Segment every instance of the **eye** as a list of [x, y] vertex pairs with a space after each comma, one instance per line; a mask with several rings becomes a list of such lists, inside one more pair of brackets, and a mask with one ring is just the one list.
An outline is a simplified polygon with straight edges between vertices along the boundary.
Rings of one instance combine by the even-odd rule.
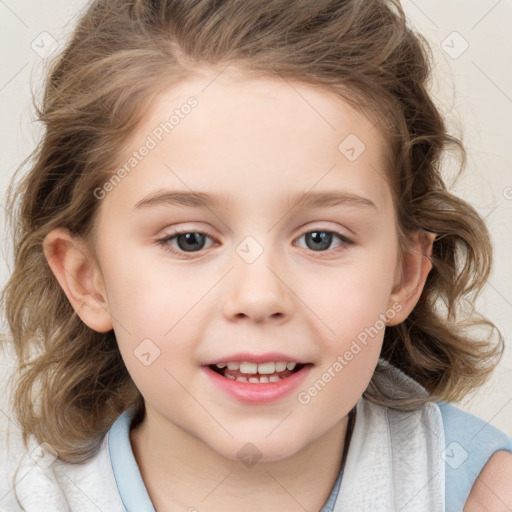
[[[205, 242], [209, 239], [215, 241], [213, 236], [205, 232], [186, 230], [178, 230], [156, 241], [163, 249], [179, 256], [188, 257], [185, 255], [196, 253], [212, 245], [205, 247]], [[339, 232], [324, 230], [313, 230], [303, 234], [297, 240], [305, 238], [306, 248], [316, 252], [328, 252], [329, 248], [336, 239], [340, 241], [339, 245], [332, 250], [342, 251], [349, 245], [354, 243]]]
[[212, 236], [205, 232], [184, 230], [180, 231], [176, 231], [156, 241], [160, 245], [166, 250], [174, 254], [181, 255], [188, 253], [194, 253], [203, 250], [206, 239], [215, 240]]
[[305, 237], [306, 248], [310, 249], [315, 252], [326, 252], [336, 238], [342, 242], [337, 246], [338, 250], [342, 250], [346, 249], [346, 246], [351, 245], [353, 242], [339, 232], [323, 230], [315, 230], [304, 233], [298, 240]]

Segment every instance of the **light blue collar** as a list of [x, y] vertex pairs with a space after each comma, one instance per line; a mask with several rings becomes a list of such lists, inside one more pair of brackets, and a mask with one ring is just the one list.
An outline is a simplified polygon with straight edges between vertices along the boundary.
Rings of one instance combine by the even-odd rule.
[[127, 512], [155, 512], [155, 511], [143, 481], [130, 444], [130, 426], [134, 411], [131, 409], [126, 409], [114, 423], [109, 431], [108, 441], [108, 445], [111, 463], [117, 487], [120, 497]]
[[[155, 512], [155, 511], [142, 478], [132, 450], [129, 433], [134, 410], [126, 409], [114, 423], [109, 431], [108, 438], [108, 446], [112, 468], [120, 497], [127, 512]], [[339, 474], [332, 491], [326, 503], [319, 512], [332, 512], [337, 498], [342, 478], [343, 468]]]

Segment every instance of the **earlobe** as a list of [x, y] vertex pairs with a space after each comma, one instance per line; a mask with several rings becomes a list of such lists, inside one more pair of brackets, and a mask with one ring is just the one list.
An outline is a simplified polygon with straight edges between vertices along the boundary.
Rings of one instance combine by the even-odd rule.
[[85, 243], [80, 239], [71, 235], [67, 229], [58, 228], [51, 231], [45, 238], [43, 244], [44, 255], [59, 284], [73, 308], [84, 323], [97, 332], [109, 332], [113, 327], [101, 274], [94, 260], [89, 253]]
[[415, 235], [413, 244], [410, 248], [403, 256], [403, 260], [399, 275], [398, 283], [396, 282], [389, 299], [389, 306], [399, 303], [402, 306], [400, 312], [387, 322], [388, 326], [396, 325], [405, 320], [417, 304], [422, 292], [427, 278], [432, 266], [431, 257], [433, 244], [436, 234], [423, 231], [418, 231]]

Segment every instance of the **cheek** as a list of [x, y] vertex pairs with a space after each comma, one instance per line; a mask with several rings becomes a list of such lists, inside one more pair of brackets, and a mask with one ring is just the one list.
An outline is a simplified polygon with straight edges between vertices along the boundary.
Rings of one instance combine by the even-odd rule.
[[315, 287], [310, 293], [308, 303], [322, 322], [316, 334], [317, 340], [323, 340], [320, 380], [311, 391], [313, 394], [325, 386], [324, 404], [333, 403], [342, 407], [347, 403], [355, 402], [364, 391], [371, 379], [380, 354], [386, 325], [386, 314], [390, 314], [389, 299], [393, 284], [396, 253], [389, 251], [382, 251], [381, 257], [366, 261], [360, 260], [355, 264], [340, 270], [329, 279], [322, 279], [318, 284], [323, 284], [324, 294], [321, 286]]
[[183, 279], [179, 272], [170, 272], [168, 267], [160, 265], [150, 264], [141, 257], [130, 256], [120, 261], [108, 261], [105, 266], [105, 283], [110, 311], [117, 323], [135, 336], [160, 337], [172, 327], [179, 317], [184, 315], [186, 305], [195, 297], [194, 288], [189, 281]]
[[[146, 379], [147, 369], [144, 363], [151, 361], [151, 382], [158, 378], [168, 381], [169, 377], [165, 370], [184, 375], [194, 363], [191, 358], [195, 342], [201, 338], [197, 334], [200, 327], [197, 317], [205, 302], [200, 300], [213, 284], [197, 278], [197, 272], [184, 273], [181, 269], [171, 269], [167, 265], [151, 264], [131, 256], [119, 261], [113, 258], [105, 263], [105, 285], [117, 340], [125, 363], [135, 381], [139, 378]], [[142, 355], [149, 353], [149, 357]]]
[[375, 324], [381, 314], [385, 314], [389, 304], [394, 266], [388, 263], [392, 260], [387, 256], [387, 260], [366, 264], [352, 265], [321, 277], [315, 275], [315, 286], [305, 283], [302, 294], [306, 299], [306, 303], [317, 317], [323, 320], [327, 329], [325, 333], [329, 332], [338, 339], [346, 340], [356, 336], [362, 330]]
[[322, 344], [322, 355], [320, 365], [313, 381], [308, 383], [307, 389], [302, 389], [303, 395], [298, 397], [301, 404], [312, 404], [311, 414], [325, 415], [334, 410], [345, 413], [356, 403], [367, 387], [373, 375], [381, 350], [385, 327], [386, 302], [385, 295], [376, 293], [375, 287], [369, 287], [368, 294], [359, 288], [359, 293], [341, 295], [337, 303], [338, 308], [334, 308], [335, 302], [325, 304], [331, 308], [332, 321], [329, 326], [335, 334], [330, 333], [324, 329], [318, 332], [317, 340]]

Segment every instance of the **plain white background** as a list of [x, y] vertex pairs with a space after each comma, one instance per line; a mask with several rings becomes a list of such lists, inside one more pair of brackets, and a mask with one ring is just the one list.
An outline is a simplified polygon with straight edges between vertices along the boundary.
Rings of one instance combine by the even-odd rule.
[[[512, 33], [512, 0], [404, 0], [403, 4], [412, 26], [427, 37], [434, 52], [436, 63], [432, 93], [445, 114], [452, 132], [464, 139], [468, 152], [468, 165], [462, 178], [452, 184], [453, 173], [448, 166], [446, 176], [450, 189], [471, 203], [485, 219], [491, 232], [495, 248], [495, 264], [493, 272], [478, 304], [480, 310], [497, 324], [506, 339], [507, 348], [503, 359], [489, 383], [457, 405], [483, 418], [512, 436], [512, 272], [509, 256], [512, 252]], [[35, 124], [31, 101], [31, 89], [40, 93], [45, 58], [53, 49], [60, 50], [72, 29], [77, 15], [86, 4], [83, 0], [49, 0], [41, 3], [27, 0], [0, 0], [0, 42], [3, 56], [0, 71], [1, 139], [0, 166], [0, 204], [2, 251], [0, 258], [0, 285], [6, 282], [10, 266], [7, 236], [4, 227], [4, 192], [15, 169], [34, 147], [40, 134], [40, 128]]]

